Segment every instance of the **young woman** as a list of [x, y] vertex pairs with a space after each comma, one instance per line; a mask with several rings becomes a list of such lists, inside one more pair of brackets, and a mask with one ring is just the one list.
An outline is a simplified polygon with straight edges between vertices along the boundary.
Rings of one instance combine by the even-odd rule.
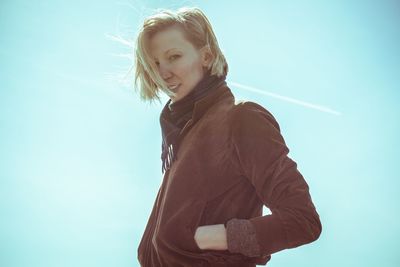
[[[170, 98], [162, 110], [160, 117], [162, 133], [162, 169], [164, 176], [145, 230], [138, 248], [138, 260], [142, 266], [245, 266], [265, 265], [275, 252], [309, 243], [318, 238], [322, 228], [319, 216], [311, 199], [308, 185], [297, 169], [297, 164], [287, 155], [289, 151], [281, 134], [279, 126], [273, 115], [263, 107], [253, 102], [236, 101], [225, 80], [228, 70], [228, 65], [209, 22], [203, 12], [197, 8], [182, 8], [176, 11], [163, 10], [145, 20], [136, 42], [136, 68], [135, 81], [143, 100], [159, 99], [159, 92], [167, 94]], [[272, 214], [262, 216], [263, 204], [268, 207]]]

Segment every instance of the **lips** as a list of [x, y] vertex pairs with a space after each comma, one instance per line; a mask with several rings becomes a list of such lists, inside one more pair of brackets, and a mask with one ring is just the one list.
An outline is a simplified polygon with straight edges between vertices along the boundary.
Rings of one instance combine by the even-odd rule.
[[180, 86], [180, 84], [177, 84], [173, 85], [169, 85], [168, 87], [169, 89], [174, 91], [175, 90]]

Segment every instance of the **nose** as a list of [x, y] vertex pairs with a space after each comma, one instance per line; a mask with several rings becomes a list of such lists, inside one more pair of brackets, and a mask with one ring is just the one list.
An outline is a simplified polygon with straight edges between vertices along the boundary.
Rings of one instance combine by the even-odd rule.
[[172, 74], [168, 68], [164, 65], [160, 63], [159, 67], [159, 71], [160, 75], [165, 81], [169, 79], [172, 75]]

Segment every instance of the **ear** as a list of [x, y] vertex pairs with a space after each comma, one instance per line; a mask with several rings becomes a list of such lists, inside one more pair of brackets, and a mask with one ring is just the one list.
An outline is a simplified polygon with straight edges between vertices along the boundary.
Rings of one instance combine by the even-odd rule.
[[210, 45], [206, 45], [200, 49], [201, 54], [201, 58], [203, 67], [205, 67], [209, 68], [211, 65], [214, 59], [213, 55], [209, 46]]

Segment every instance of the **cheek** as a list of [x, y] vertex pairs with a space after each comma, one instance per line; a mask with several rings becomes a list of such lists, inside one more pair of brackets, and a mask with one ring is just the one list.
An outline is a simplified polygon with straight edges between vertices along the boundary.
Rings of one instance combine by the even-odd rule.
[[192, 74], [193, 75], [197, 77], [197, 76], [201, 76], [203, 72], [203, 67], [201, 63], [202, 62], [196, 61], [192, 62], [192, 63], [190, 67], [190, 70]]
[[181, 78], [190, 79], [197, 79], [197, 77], [202, 69], [201, 65], [200, 65], [196, 62], [190, 62], [190, 63], [183, 65], [179, 68], [179, 76], [181, 76]]
[[175, 70], [175, 74], [184, 80], [189, 81], [197, 82], [201, 77], [203, 73], [203, 68], [201, 62], [198, 60], [191, 60], [183, 62], [185, 61], [180, 62], [179, 66], [176, 66]]

